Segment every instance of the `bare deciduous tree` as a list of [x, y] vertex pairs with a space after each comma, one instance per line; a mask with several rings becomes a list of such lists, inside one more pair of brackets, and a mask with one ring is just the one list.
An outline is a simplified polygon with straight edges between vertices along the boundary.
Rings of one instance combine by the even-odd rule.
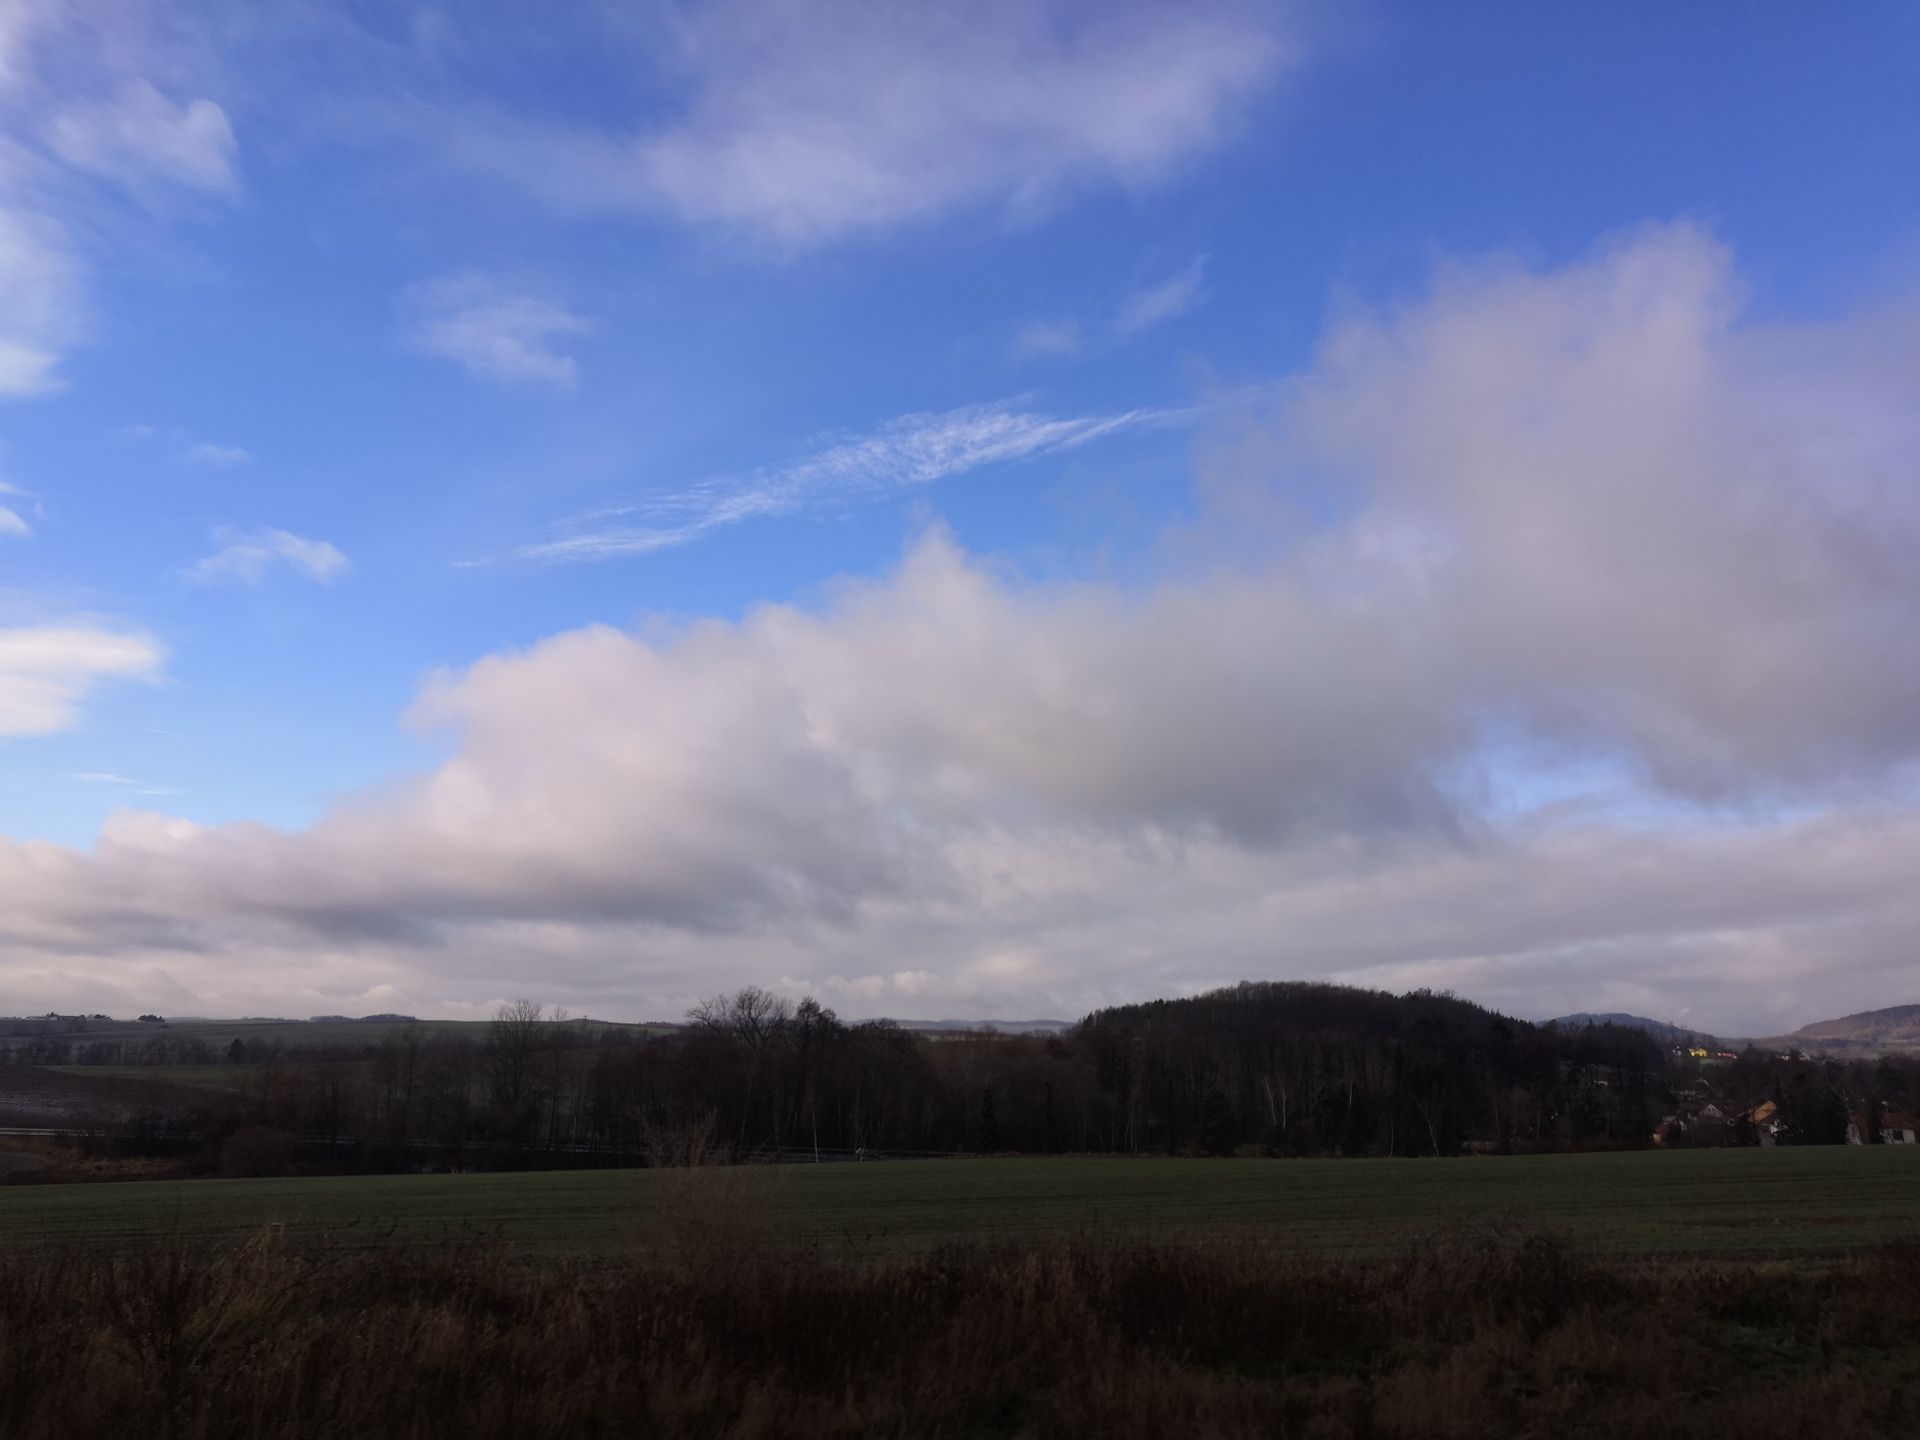
[[690, 1023], [727, 1038], [744, 1050], [746, 1082], [736, 1143], [736, 1153], [745, 1150], [746, 1131], [756, 1085], [767, 1052], [793, 1022], [793, 1007], [786, 999], [756, 986], [747, 986], [729, 995], [712, 996], [687, 1012]]
[[515, 1141], [525, 1141], [537, 1109], [537, 1062], [539, 1029], [542, 1019], [542, 1007], [532, 1000], [520, 999], [499, 1008], [489, 1029], [486, 1045], [487, 1071], [492, 1100]]

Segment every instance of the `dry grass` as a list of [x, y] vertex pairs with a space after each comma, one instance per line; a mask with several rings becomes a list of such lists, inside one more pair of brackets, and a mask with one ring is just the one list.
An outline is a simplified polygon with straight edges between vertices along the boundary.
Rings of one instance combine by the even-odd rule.
[[116, 1255], [95, 1250], [0, 1254], [0, 1433], [18, 1440], [74, 1440], [135, 1434], [171, 1437], [700, 1435], [707, 1436], [1691, 1436], [1820, 1434], [1828, 1440], [1907, 1433], [1920, 1421], [1920, 1243], [1899, 1244], [1813, 1270], [1761, 1265], [1629, 1267], [1592, 1261], [1555, 1237], [1521, 1231], [1456, 1234], [1376, 1263], [1314, 1261], [1239, 1244], [1172, 1247], [1120, 1242], [977, 1248], [855, 1263], [738, 1247], [722, 1244], [640, 1264], [540, 1265], [483, 1247], [446, 1246], [375, 1254], [288, 1248], [272, 1233], [218, 1252], [167, 1242]]
[[103, 1181], [157, 1180], [185, 1177], [189, 1168], [180, 1160], [166, 1158], [96, 1154], [75, 1145], [48, 1138], [0, 1136], [0, 1184], [58, 1184]]

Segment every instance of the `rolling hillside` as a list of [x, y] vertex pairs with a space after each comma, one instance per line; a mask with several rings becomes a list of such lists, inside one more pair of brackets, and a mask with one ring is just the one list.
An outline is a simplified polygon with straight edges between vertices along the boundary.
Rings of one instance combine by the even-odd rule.
[[1920, 1004], [1908, 1004], [1859, 1013], [1807, 1025], [1769, 1044], [1779, 1048], [1795, 1043], [1805, 1049], [1853, 1053], [1920, 1053]]

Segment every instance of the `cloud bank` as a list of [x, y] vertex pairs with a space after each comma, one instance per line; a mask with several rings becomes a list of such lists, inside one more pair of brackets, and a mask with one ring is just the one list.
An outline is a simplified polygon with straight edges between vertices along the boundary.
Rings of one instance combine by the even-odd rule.
[[[886, 577], [842, 584], [824, 603], [638, 634], [592, 626], [431, 679], [409, 719], [455, 741], [432, 771], [343, 804], [308, 831], [196, 826], [152, 812], [116, 815], [90, 854], [30, 843], [0, 846], [0, 978], [55, 1005], [102, 993], [178, 1010], [346, 1010], [372, 990], [445, 1014], [540, 985], [578, 1011], [671, 1015], [698, 995], [749, 979], [817, 993], [855, 1013], [1075, 1013], [1095, 1004], [1267, 974], [1451, 987], [1529, 1014], [1622, 1007], [1754, 1030], [1910, 999], [1920, 860], [1920, 601], [1916, 330], [1911, 311], [1807, 326], [1746, 321], [1730, 255], [1685, 226], [1647, 229], [1551, 274], [1500, 264], [1446, 271], [1418, 305], [1341, 318], [1254, 435], [1207, 453], [1201, 483], [1210, 510], [1154, 585], [1028, 584], [931, 533]], [[1560, 783], [1598, 767], [1615, 778], [1604, 792]]]

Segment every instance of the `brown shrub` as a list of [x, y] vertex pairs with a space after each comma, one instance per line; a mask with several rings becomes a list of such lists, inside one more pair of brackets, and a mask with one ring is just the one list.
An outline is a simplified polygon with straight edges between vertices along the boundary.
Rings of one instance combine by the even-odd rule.
[[0, 1433], [11, 1440], [361, 1436], [558, 1437], [643, 1434], [746, 1437], [943, 1436], [1671, 1436], [1819, 1434], [1832, 1440], [1906, 1433], [1920, 1420], [1920, 1244], [1851, 1258], [1820, 1268], [1598, 1266], [1550, 1235], [1488, 1231], [1370, 1265], [1280, 1254], [1246, 1244], [1180, 1246], [1117, 1242], [954, 1249], [920, 1257], [844, 1262], [764, 1250], [736, 1263], [690, 1264], [686, 1255], [618, 1263], [541, 1265], [472, 1243], [383, 1251], [290, 1249], [273, 1235], [221, 1251], [168, 1240], [131, 1251], [0, 1251]]

